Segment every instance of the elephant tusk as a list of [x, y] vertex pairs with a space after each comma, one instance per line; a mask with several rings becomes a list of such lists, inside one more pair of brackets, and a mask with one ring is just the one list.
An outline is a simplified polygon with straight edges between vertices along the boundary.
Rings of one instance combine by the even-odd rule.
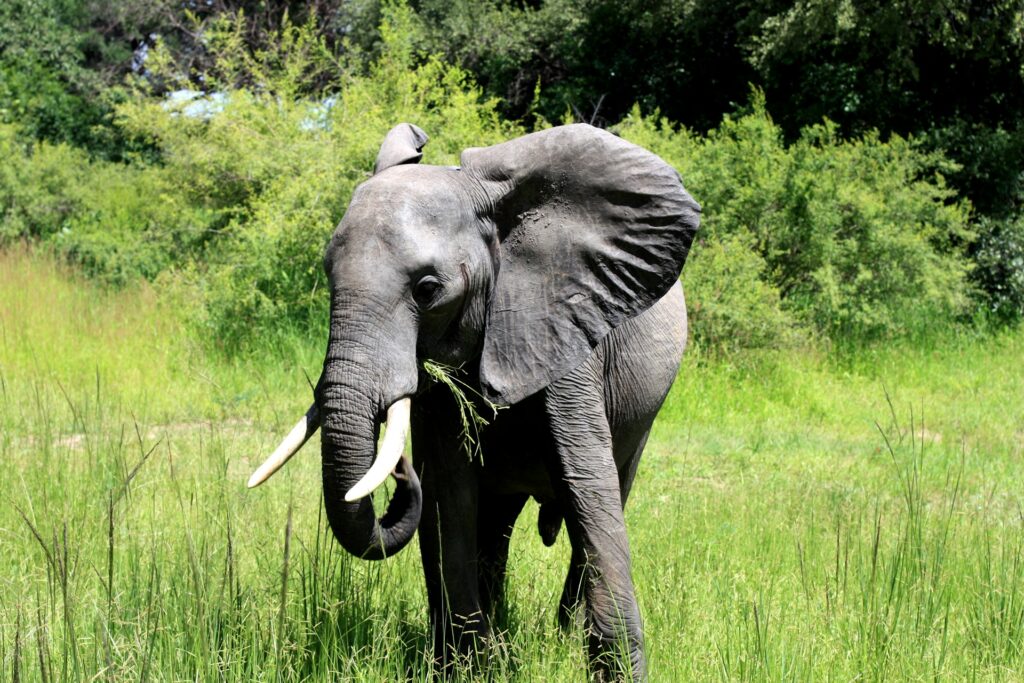
[[354, 502], [370, 494], [384, 482], [397, 465], [402, 456], [410, 426], [411, 398], [404, 398], [391, 405], [387, 411], [386, 428], [382, 444], [373, 463], [367, 472], [345, 495], [345, 502]]
[[306, 442], [316, 431], [320, 425], [320, 416], [315, 402], [309, 409], [306, 414], [294, 427], [270, 456], [250, 477], [247, 484], [248, 488], [253, 488], [263, 483], [287, 462]]

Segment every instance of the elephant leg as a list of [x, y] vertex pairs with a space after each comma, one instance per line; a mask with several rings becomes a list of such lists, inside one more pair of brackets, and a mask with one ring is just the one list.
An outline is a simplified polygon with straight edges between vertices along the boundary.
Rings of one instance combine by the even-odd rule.
[[[561, 628], [567, 630], [575, 624], [578, 610], [583, 597], [582, 584], [585, 562], [583, 555], [574, 550], [570, 561], [570, 565], [559, 604], [558, 621]], [[649, 433], [649, 428], [643, 435], [633, 454], [619, 471], [619, 476], [621, 503], [624, 510], [635, 477], [641, 453], [644, 449]]]
[[[577, 613], [583, 597], [582, 590], [582, 583], [584, 562], [583, 556], [574, 549], [570, 561], [570, 565], [559, 602], [558, 617], [558, 624], [564, 630], [570, 629], [576, 622]], [[550, 546], [554, 544], [563, 520], [563, 514], [559, 505], [553, 501], [549, 501], [541, 506], [538, 516], [538, 529], [545, 545]]]
[[510, 540], [516, 520], [524, 507], [529, 496], [521, 495], [496, 496], [493, 501], [482, 501], [478, 521], [477, 543], [479, 555], [479, 591], [483, 612], [498, 623], [504, 622], [505, 585], [507, 564]]
[[[584, 563], [583, 555], [573, 548], [568, 572], [560, 599], [557, 618], [559, 626], [564, 630], [568, 630], [577, 622], [578, 609], [583, 599], [582, 586]], [[558, 504], [552, 501], [544, 504], [539, 511], [538, 526], [542, 538], [546, 546], [553, 545], [563, 520], [563, 514]]]
[[555, 446], [548, 465], [551, 478], [563, 506], [566, 524], [575, 557], [574, 566], [582, 567], [580, 583], [586, 603], [585, 618], [591, 666], [597, 679], [646, 679], [642, 626], [631, 576], [629, 546], [623, 514], [619, 474], [613, 455], [611, 437], [603, 400], [600, 362], [595, 355], [592, 359], [546, 389], [545, 405]]
[[413, 445], [423, 482], [423, 510], [418, 533], [423, 567], [426, 583], [435, 662], [447, 676], [458, 663], [475, 664], [475, 654], [482, 651], [490, 633], [487, 615], [482, 607], [478, 581], [479, 575], [477, 539], [479, 495], [477, 465], [469, 460], [453, 440], [449, 450], [443, 422], [426, 414], [414, 414]]
[[419, 529], [421, 554], [426, 583], [435, 662], [447, 673], [458, 663], [471, 664], [476, 652], [482, 651], [489, 636], [489, 623], [481, 601], [478, 583], [479, 569], [476, 542], [476, 494], [462, 490], [457, 497], [448, 496], [446, 491], [440, 498], [437, 491], [428, 492], [424, 485], [424, 507]]
[[563, 588], [559, 604], [558, 619], [559, 626], [564, 630], [568, 630], [576, 623], [576, 619], [583, 597], [583, 590], [582, 586], [585, 564], [584, 555], [574, 547], [572, 551], [568, 573]]

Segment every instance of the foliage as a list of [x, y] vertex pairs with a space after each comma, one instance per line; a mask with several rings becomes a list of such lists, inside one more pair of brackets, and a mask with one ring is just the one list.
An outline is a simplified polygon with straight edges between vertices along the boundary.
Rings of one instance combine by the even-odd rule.
[[1014, 322], [1024, 318], [1024, 216], [1013, 219], [1000, 220], [983, 218], [979, 226], [979, 238], [975, 247], [974, 260], [977, 266], [972, 273], [973, 279], [984, 293], [987, 311], [1001, 322]]
[[[727, 118], [704, 138], [634, 110], [617, 129], [623, 136], [656, 152], [680, 170], [690, 190], [703, 205], [702, 239], [719, 245], [703, 264], [710, 272], [693, 278], [723, 278], [717, 285], [703, 284], [704, 291], [725, 291], [734, 283], [746, 292], [724, 300], [755, 302], [767, 320], [760, 330], [778, 330], [781, 319], [772, 303], [776, 290], [782, 309], [825, 335], [886, 335], [907, 331], [930, 320], [950, 320], [968, 307], [967, 264], [961, 246], [972, 238], [966, 203], [952, 203], [955, 195], [931, 169], [944, 163], [937, 155], [925, 152], [913, 141], [894, 136], [884, 143], [876, 133], [851, 141], [841, 140], [830, 122], [805, 129], [796, 143], [786, 146], [781, 130], [766, 113], [763, 100], [755, 95], [750, 114]], [[742, 249], [747, 244], [758, 256], [740, 259], [735, 266], [724, 267], [722, 251]], [[764, 280], [768, 287], [751, 288], [750, 279]], [[740, 339], [751, 336], [749, 331], [736, 336]]]
[[[239, 88], [182, 102], [139, 91], [117, 106], [118, 128], [157, 154], [136, 156], [130, 165], [90, 160], [86, 152], [65, 144], [33, 143], [13, 126], [0, 127], [0, 148], [5, 160], [0, 167], [0, 240], [29, 239], [46, 241], [91, 272], [113, 282], [156, 276], [173, 265], [203, 293], [207, 328], [224, 344], [245, 343], [267, 327], [306, 327], [325, 316], [324, 280], [320, 262], [322, 250], [355, 185], [364, 180], [386, 131], [399, 120], [415, 121], [432, 134], [427, 156], [440, 163], [454, 163], [464, 147], [497, 142], [515, 135], [517, 128], [499, 121], [493, 101], [485, 101], [463, 71], [431, 58], [414, 69], [412, 48], [408, 42], [410, 13], [400, 6], [389, 12], [382, 30], [384, 49], [368, 75], [342, 74], [345, 86], [329, 97], [312, 101], [298, 96], [302, 76], [322, 73], [327, 53], [312, 24], [295, 26], [285, 22], [278, 52], [249, 53], [231, 22], [216, 24], [224, 60], [211, 66], [211, 73], [222, 73], [225, 85], [253, 77], [261, 87]], [[166, 80], [173, 65], [154, 48], [154, 74]], [[187, 107], [206, 106], [199, 116]]]
[[916, 131], [957, 121], [1003, 125], [1018, 121], [1024, 100], [1024, 73], [1019, 69], [1024, 53], [1024, 4], [1017, 0], [976, 3], [969, 0], [953, 0], [940, 4], [920, 0], [876, 1], [853, 3], [846, 0], [790, 3], [765, 21], [753, 44], [752, 60], [762, 76], [769, 96], [787, 102], [778, 117], [791, 132], [826, 115], [853, 132], [884, 126], [889, 131]]
[[[484, 91], [501, 98], [501, 110], [506, 117], [517, 118], [529, 113], [532, 104], [536, 104], [546, 118], [557, 119], [566, 109], [566, 102], [551, 103], [551, 89], [565, 77], [565, 67], [558, 55], [556, 44], [575, 35], [583, 16], [578, 3], [560, 0], [540, 3], [511, 3], [500, 0], [471, 1], [421, 0], [415, 3], [415, 40], [423, 50], [438, 54], [472, 72]], [[542, 83], [539, 102], [534, 96], [535, 87]]]
[[743, 349], [788, 346], [798, 343], [805, 334], [789, 312], [783, 309], [778, 290], [766, 277], [767, 264], [758, 252], [738, 234], [719, 239], [700, 239], [694, 247], [683, 274], [692, 339], [703, 348], [728, 353]]
[[0, 152], [6, 161], [0, 166], [0, 243], [20, 240], [45, 242], [90, 274], [117, 285], [139, 278], [151, 278], [180, 261], [183, 254], [193, 253], [195, 244], [202, 241], [208, 223], [208, 213], [177, 192], [170, 178], [157, 168], [136, 167], [90, 159], [84, 151], [65, 144], [27, 143], [14, 127], [0, 124]]
[[[516, 118], [537, 113], [549, 120], [559, 120], [567, 110], [579, 120], [604, 124], [616, 122], [637, 102], [647, 111], [660, 107], [672, 118], [703, 130], [710, 128], [745, 95], [747, 84], [756, 77], [739, 42], [766, 17], [768, 3], [746, 3], [740, 13], [733, 4], [700, 0], [543, 0], [539, 2], [418, 0], [415, 4], [421, 41], [427, 51], [436, 52], [472, 71], [487, 92], [503, 98], [503, 114]], [[534, 86], [540, 82], [540, 97], [534, 100]]]
[[52, 145], [45, 143], [27, 144], [19, 137], [17, 127], [0, 123], [0, 154], [5, 161], [0, 167], [0, 207], [3, 221], [0, 225], [0, 235], [6, 241], [17, 239], [47, 239], [58, 233], [65, 225], [67, 221], [81, 210], [81, 197], [76, 195], [79, 188], [87, 181], [89, 165], [85, 153], [65, 145]]
[[[292, 22], [286, 13], [254, 43], [247, 35], [252, 23], [243, 12], [212, 14], [197, 24], [212, 52], [203, 60], [204, 78], [219, 91], [161, 96], [153, 84], [185, 88], [192, 76], [176, 58], [171, 41], [159, 42], [151, 49], [148, 78], [136, 80], [116, 107], [117, 134], [137, 145], [122, 165], [92, 159], [74, 146], [37, 143], [11, 126], [0, 131], [0, 144], [8, 159], [0, 169], [3, 239], [40, 239], [109, 281], [122, 282], [175, 270], [172, 280], [199, 293], [202, 335], [229, 349], [245, 346], [271, 328], [321, 330], [326, 316], [325, 280], [320, 264], [323, 248], [354, 187], [366, 177], [385, 132], [398, 121], [414, 121], [433, 137], [426, 149], [428, 163], [455, 163], [462, 148], [494, 143], [524, 132], [519, 126], [501, 121], [496, 100], [487, 99], [467, 71], [418, 52], [425, 39], [425, 12], [445, 16], [441, 8], [423, 4], [418, 14], [403, 4], [384, 6], [375, 61], [365, 70], [330, 46], [321, 21]], [[967, 202], [958, 201], [942, 178], [965, 172], [917, 139], [869, 133], [847, 140], [830, 121], [806, 127], [792, 143], [769, 115], [764, 97], [756, 93], [746, 112], [727, 117], [704, 137], [635, 107], [617, 128], [621, 134], [656, 152], [680, 169], [690, 190], [705, 205], [704, 226], [686, 274], [695, 333], [703, 345], [724, 349], [791, 344], [810, 336], [889, 336], [955, 318], [967, 310], [974, 282], [1004, 311], [1013, 310], [1014, 261], [1002, 257], [1013, 250], [1012, 229], [989, 230], [983, 247], [971, 248]], [[964, 250], [982, 261], [971, 281]], [[999, 158], [1011, 156], [1014, 148], [1009, 135]], [[522, 16], [537, 19], [539, 11], [521, 7]], [[479, 12], [499, 12], [497, 4], [480, 6]], [[547, 125], [539, 108], [536, 125]]]
[[100, 2], [96, 0], [8, 0], [0, 4], [0, 61], [0, 122], [17, 124], [28, 137], [53, 142], [65, 142], [87, 149], [94, 158], [120, 159], [132, 151], [139, 151], [133, 140], [125, 138], [112, 124], [113, 107], [122, 96], [119, 85], [121, 79], [129, 70], [133, 42], [159, 23], [173, 3], [168, 0], [119, 0], [115, 2]]
[[192, 33], [202, 53], [201, 60], [192, 52], [184, 56], [174, 43], [160, 38], [148, 55], [145, 82], [157, 89], [189, 89], [196, 82], [206, 91], [242, 89], [275, 95], [290, 100], [303, 95], [318, 95], [339, 85], [344, 69], [338, 53], [333, 51], [314, 14], [310, 14], [304, 23], [294, 23], [286, 9], [271, 27], [263, 26], [258, 39], [252, 35], [253, 25], [241, 8], [235, 12], [222, 12], [200, 20], [196, 15], [190, 15]]
[[798, 142], [804, 129], [827, 119], [835, 123], [829, 135], [854, 140], [879, 130], [881, 137], [913, 136], [920, 150], [938, 151], [959, 166], [935, 168], [982, 215], [1005, 221], [1024, 211], [1024, 0], [930, 2], [919, 0], [888, 2], [765, 0], [737, 4], [711, 0], [567, 0], [459, 2], [415, 1], [419, 43], [474, 72], [485, 91], [501, 97], [503, 114], [530, 122], [570, 118], [606, 125], [615, 123], [637, 103], [644, 112], [660, 111], [671, 121], [701, 132], [717, 127], [722, 115], [737, 110], [751, 82], [767, 93], [767, 107], [788, 142]]
[[939, 3], [917, 0], [853, 3], [848, 0], [828, 0], [824, 2], [793, 2], [764, 22], [759, 34], [752, 38], [752, 60], [778, 120], [790, 135], [826, 116], [836, 121], [848, 135], [877, 128], [887, 132], [918, 133], [962, 165], [964, 170], [950, 178], [984, 214], [1004, 215], [1022, 210], [1019, 179], [1024, 171], [1024, 10], [1023, 0], [1003, 0], [983, 3], [961, 0]]
[[948, 174], [952, 185], [971, 199], [979, 214], [997, 219], [1004, 219], [1024, 214], [1024, 121], [1019, 121], [1008, 128], [1001, 124], [993, 126], [980, 122], [957, 121], [947, 125], [934, 127], [923, 134], [930, 148], [941, 150], [959, 165]]
[[106, 132], [96, 127], [102, 124], [107, 111], [101, 102], [90, 100], [74, 92], [55, 72], [35, 61], [9, 60], [0, 61], [0, 123], [17, 124], [24, 129], [30, 139], [65, 142], [89, 149], [103, 149], [110, 141]]
[[[281, 50], [287, 60], [249, 54], [225, 27], [225, 62], [213, 69], [224, 74], [259, 74], [260, 88], [231, 88], [210, 116], [187, 116], [182, 108], [154, 98], [134, 99], [119, 109], [120, 122], [132, 135], [148, 140], [161, 151], [163, 176], [184, 195], [182, 200], [213, 215], [208, 242], [192, 273], [206, 300], [206, 323], [212, 337], [227, 345], [249, 342], [258, 331], [281, 326], [320, 329], [326, 314], [325, 280], [321, 265], [323, 249], [355, 186], [367, 177], [384, 134], [399, 121], [414, 121], [432, 136], [426, 155], [435, 163], [455, 163], [462, 148], [501, 141], [516, 133], [516, 127], [500, 122], [493, 101], [483, 99], [464, 71], [430, 58], [416, 67], [408, 39], [411, 14], [402, 6], [388, 10], [381, 32], [384, 42], [381, 56], [366, 75], [345, 73], [343, 87], [318, 102], [294, 96], [298, 74], [315, 72], [325, 53], [318, 47], [312, 50]], [[317, 46], [312, 25], [284, 27], [289, 45]]]

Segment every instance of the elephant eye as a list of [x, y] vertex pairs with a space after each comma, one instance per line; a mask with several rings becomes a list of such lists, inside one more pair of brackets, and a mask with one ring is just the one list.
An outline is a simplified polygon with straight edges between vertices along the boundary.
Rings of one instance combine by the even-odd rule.
[[415, 286], [413, 292], [413, 298], [420, 306], [425, 306], [432, 302], [442, 287], [441, 283], [434, 276], [424, 276]]

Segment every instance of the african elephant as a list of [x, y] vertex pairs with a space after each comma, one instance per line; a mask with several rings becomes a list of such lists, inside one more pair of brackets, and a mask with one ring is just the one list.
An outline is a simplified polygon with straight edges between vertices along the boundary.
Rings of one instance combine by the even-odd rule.
[[[485, 148], [465, 149], [459, 167], [417, 165], [428, 137], [418, 127], [401, 123], [383, 141], [372, 177], [357, 188], [325, 251], [324, 267], [330, 283], [330, 328], [325, 361], [309, 412], [249, 482], [254, 487], [281, 466], [318, 427], [322, 427], [322, 474], [327, 518], [338, 541], [355, 556], [379, 560], [400, 551], [419, 529], [436, 660], [444, 667], [485, 643], [502, 596], [511, 529], [529, 496], [540, 502], [539, 530], [545, 544], [552, 545], [564, 518], [573, 553], [559, 608], [560, 622], [567, 625], [582, 605], [592, 668], [598, 677], [646, 678], [641, 620], [634, 594], [623, 511], [650, 428], [676, 374], [686, 342], [686, 310], [678, 277], [699, 224], [700, 207], [685, 190], [676, 171], [654, 154], [586, 124], [557, 127]], [[485, 399], [505, 407], [480, 434], [482, 457], [470, 458], [461, 447], [459, 408], [450, 390], [427, 381], [420, 364], [427, 359], [464, 369], [465, 379]], [[384, 516], [376, 518], [369, 494], [392, 473], [398, 482]], [[401, 455], [411, 425], [413, 466]], [[376, 436], [387, 423], [379, 453]]]

